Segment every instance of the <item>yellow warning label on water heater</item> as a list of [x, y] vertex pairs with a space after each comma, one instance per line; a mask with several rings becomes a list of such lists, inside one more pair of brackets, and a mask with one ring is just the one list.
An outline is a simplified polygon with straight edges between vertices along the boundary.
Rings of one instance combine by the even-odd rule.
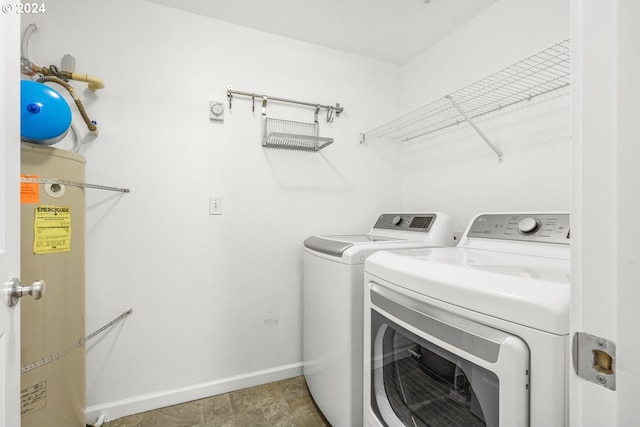
[[40, 205], [34, 209], [34, 235], [33, 248], [34, 254], [47, 254], [71, 251], [71, 217], [70, 206]]

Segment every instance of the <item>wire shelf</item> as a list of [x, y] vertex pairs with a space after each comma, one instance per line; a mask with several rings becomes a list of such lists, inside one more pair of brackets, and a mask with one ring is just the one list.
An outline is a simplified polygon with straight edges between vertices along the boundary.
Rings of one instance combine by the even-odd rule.
[[[565, 87], [570, 85], [570, 43], [567, 39], [487, 77], [469, 85], [451, 94], [415, 110], [363, 134], [361, 139], [379, 138], [400, 141], [409, 141], [467, 121], [476, 129], [489, 145], [492, 145], [473, 123], [472, 120], [507, 107]], [[492, 146], [500, 158], [503, 156]]]
[[265, 131], [262, 144], [264, 147], [308, 151], [318, 151], [333, 143], [333, 138], [318, 137], [319, 129], [318, 123], [310, 123], [268, 118], [265, 118]]

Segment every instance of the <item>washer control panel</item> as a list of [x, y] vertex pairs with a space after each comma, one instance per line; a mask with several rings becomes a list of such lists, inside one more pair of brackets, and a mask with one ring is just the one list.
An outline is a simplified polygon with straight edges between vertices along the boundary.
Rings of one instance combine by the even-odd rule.
[[525, 241], [568, 244], [570, 243], [570, 214], [484, 214], [477, 217], [471, 225], [467, 234], [467, 237]]
[[400, 230], [416, 232], [428, 232], [436, 218], [436, 214], [414, 214], [400, 213], [396, 214], [390, 213], [385, 213], [380, 216], [376, 222], [373, 228], [379, 229]]

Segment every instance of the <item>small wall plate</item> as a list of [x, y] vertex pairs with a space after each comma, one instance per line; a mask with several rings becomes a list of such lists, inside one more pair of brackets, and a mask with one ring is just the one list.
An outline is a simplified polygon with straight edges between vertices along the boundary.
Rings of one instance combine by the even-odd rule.
[[223, 103], [215, 101], [209, 101], [209, 117], [211, 121], [224, 122], [224, 107]]

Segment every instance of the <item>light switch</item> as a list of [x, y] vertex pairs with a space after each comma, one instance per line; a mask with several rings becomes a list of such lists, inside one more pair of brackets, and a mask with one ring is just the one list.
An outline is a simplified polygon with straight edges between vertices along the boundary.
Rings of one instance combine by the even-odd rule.
[[218, 196], [210, 196], [209, 199], [209, 211], [210, 215], [221, 215], [222, 213], [222, 197]]

